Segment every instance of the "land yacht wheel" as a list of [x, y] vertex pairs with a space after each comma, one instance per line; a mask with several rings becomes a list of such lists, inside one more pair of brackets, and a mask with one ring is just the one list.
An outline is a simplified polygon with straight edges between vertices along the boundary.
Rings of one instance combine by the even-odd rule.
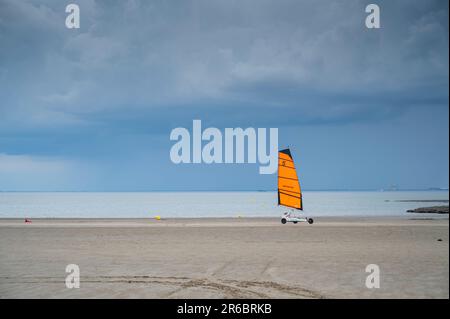
[[311, 218], [309, 218], [308, 221], [309, 224], [313, 224], [314, 222], [315, 221]]
[[286, 224], [287, 220], [284, 218], [282, 218], [281, 221], [282, 224]]

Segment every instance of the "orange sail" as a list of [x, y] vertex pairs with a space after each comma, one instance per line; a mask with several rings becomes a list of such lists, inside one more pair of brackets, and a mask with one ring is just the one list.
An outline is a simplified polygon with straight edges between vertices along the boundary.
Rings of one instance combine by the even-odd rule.
[[288, 207], [303, 210], [302, 195], [300, 186], [293, 159], [289, 149], [279, 151], [278, 164], [278, 205], [282, 205]]

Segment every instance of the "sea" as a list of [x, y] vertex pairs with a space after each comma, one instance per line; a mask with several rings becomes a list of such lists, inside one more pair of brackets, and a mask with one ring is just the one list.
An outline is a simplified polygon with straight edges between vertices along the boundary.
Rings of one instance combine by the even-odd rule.
[[[277, 193], [270, 191], [209, 192], [204, 192], [0, 192], [0, 218], [151, 218], [158, 216], [165, 218], [237, 217], [278, 217], [284, 212], [290, 210], [277, 205]], [[412, 217], [406, 210], [420, 207], [437, 206], [448, 206], [449, 191], [305, 191], [303, 195], [304, 205], [304, 214], [309, 217], [332, 216], [343, 216], [392, 217], [404, 216]]]

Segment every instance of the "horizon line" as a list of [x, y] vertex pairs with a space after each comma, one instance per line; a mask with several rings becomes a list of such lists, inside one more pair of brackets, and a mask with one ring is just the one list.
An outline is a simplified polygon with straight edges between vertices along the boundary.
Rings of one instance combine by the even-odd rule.
[[[191, 190], [0, 190], [0, 193], [130, 193], [163, 192], [276, 192], [278, 189], [238, 189], [234, 190], [224, 189], [210, 190], [212, 189], [195, 189]], [[325, 188], [323, 189], [303, 189], [302, 192], [313, 192], [328, 191], [345, 192], [358, 191], [387, 192], [410, 191], [449, 191], [449, 188], [435, 187], [429, 187], [427, 188], [412, 188], [384, 189], [382, 188], [378, 189], [374, 188], [362, 189], [353, 189], [349, 188], [337, 189], [330, 188], [330, 189]]]

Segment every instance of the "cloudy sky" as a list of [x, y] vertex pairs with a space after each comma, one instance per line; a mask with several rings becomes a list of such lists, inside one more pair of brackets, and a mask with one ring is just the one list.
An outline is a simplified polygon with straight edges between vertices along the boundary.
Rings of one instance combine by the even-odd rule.
[[[175, 165], [170, 160], [170, 131], [177, 127], [191, 128], [193, 119], [201, 119], [204, 127], [279, 127], [279, 146], [291, 146], [304, 189], [379, 189], [395, 184], [402, 188], [449, 187], [449, 65], [448, 2], [416, 0], [374, 1], [289, 0], [115, 1], [73, 0], [81, 9], [81, 29], [67, 29], [65, 7], [71, 1], [49, 0], [0, 0], [0, 190], [116, 191], [169, 190], [247, 190], [276, 188], [276, 175], [258, 175], [258, 165]], [[366, 29], [365, 24], [365, 5], [376, 2], [381, 7], [381, 29]]]

